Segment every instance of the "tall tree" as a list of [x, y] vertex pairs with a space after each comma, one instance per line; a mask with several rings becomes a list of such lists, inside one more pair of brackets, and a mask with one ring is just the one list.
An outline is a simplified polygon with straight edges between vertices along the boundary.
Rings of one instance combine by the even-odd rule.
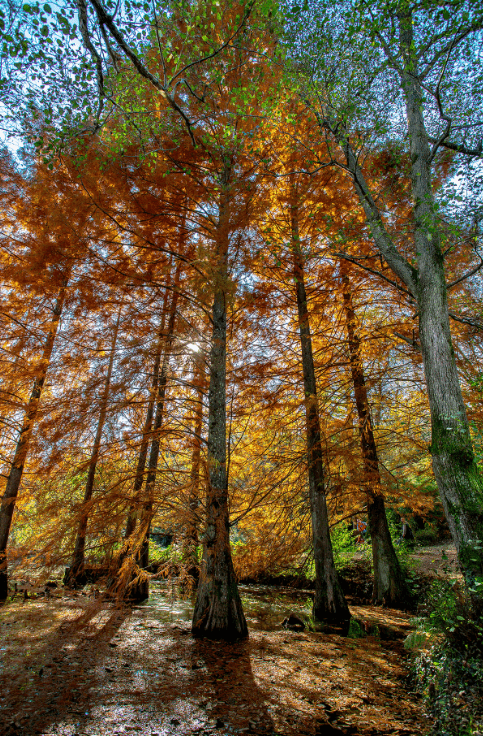
[[118, 336], [122, 310], [122, 306], [119, 308], [111, 339], [110, 351], [104, 387], [101, 397], [97, 427], [88, 467], [87, 478], [76, 537], [67, 583], [75, 586], [76, 582], [82, 577], [85, 559], [85, 547], [89, 513], [94, 487], [97, 464], [101, 447], [102, 437], [108, 409], [108, 404]]
[[0, 600], [5, 600], [8, 594], [8, 572], [6, 552], [13, 515], [28, 452], [32, 432], [38, 412], [39, 404], [46, 379], [65, 300], [69, 277], [65, 275], [52, 312], [52, 320], [45, 340], [43, 352], [36, 371], [37, 375], [25, 410], [25, 414], [12, 461], [5, 491], [2, 498], [0, 510]]
[[193, 351], [193, 387], [196, 393], [194, 400], [194, 409], [192, 421], [191, 446], [191, 461], [190, 476], [186, 515], [186, 526], [183, 541], [184, 556], [191, 569], [195, 571], [198, 566], [197, 549], [199, 542], [199, 520], [201, 468], [203, 415], [203, 407], [205, 376], [204, 356], [198, 345]]
[[[333, 162], [344, 167], [351, 179], [376, 247], [396, 278], [396, 287], [403, 290], [417, 307], [419, 330], [432, 424], [431, 452], [433, 469], [450, 529], [458, 551], [459, 561], [475, 606], [480, 611], [483, 606], [483, 483], [476, 463], [452, 345], [447, 283], [445, 273], [442, 227], [434, 190], [435, 182], [434, 165], [441, 146], [468, 156], [481, 157], [481, 146], [450, 140], [450, 135], [467, 129], [475, 140], [478, 123], [473, 110], [468, 123], [464, 114], [465, 99], [479, 105], [478, 91], [473, 86], [479, 73], [473, 65], [461, 72], [471, 54], [471, 43], [483, 29], [483, 19], [478, 8], [470, 10], [466, 3], [457, 3], [451, 16], [431, 1], [417, 9], [406, 0], [392, 4], [381, 2], [370, 5], [342, 6], [336, 14], [325, 2], [317, 4], [313, 14], [314, 24], [308, 23], [310, 40], [297, 60], [301, 94], [312, 110]], [[410, 247], [407, 241], [400, 244], [383, 216], [370, 182], [370, 172], [364, 172], [361, 160], [361, 137], [370, 130], [380, 142], [384, 133], [394, 133], [395, 109], [386, 103], [390, 96], [402, 103], [405, 108], [413, 221]], [[426, 102], [427, 94], [433, 99], [439, 114], [439, 120]], [[333, 150], [331, 140], [339, 147], [342, 158]], [[459, 101], [458, 106], [452, 104], [453, 89]], [[327, 52], [322, 58], [320, 51], [325, 43]], [[381, 90], [388, 96], [385, 103], [381, 96]], [[308, 45], [313, 55], [309, 60]]]
[[299, 326], [305, 399], [309, 489], [314, 560], [315, 564], [315, 593], [313, 610], [314, 618], [321, 621], [348, 622], [350, 618], [350, 612], [341, 587], [335, 567], [329, 529], [325, 487], [323, 455], [317, 390], [305, 280], [303, 255], [300, 240], [296, 186], [292, 186], [292, 202], [290, 207], [292, 246], [294, 266], [294, 274]]
[[234, 176], [232, 156], [226, 151], [222, 160], [215, 245], [214, 290], [212, 312], [212, 333], [211, 340], [207, 452], [208, 482], [206, 505], [206, 528], [204, 534], [203, 555], [193, 617], [192, 631], [194, 635], [216, 638], [235, 639], [247, 636], [248, 630], [238, 590], [230, 551], [226, 433], [226, 352], [227, 330], [228, 258], [230, 228], [230, 209]]
[[[164, 350], [162, 363], [159, 372], [157, 387], [155, 411], [151, 437], [151, 444], [148, 461], [143, 502], [139, 521], [140, 533], [140, 544], [139, 563], [142, 568], [146, 568], [149, 563], [149, 536], [151, 524], [155, 509], [155, 487], [161, 440], [161, 433], [164, 416], [166, 393], [169, 365], [175, 334], [175, 328], [179, 295], [179, 284], [182, 261], [178, 260], [173, 283], [173, 288], [166, 333], [163, 346]], [[135, 585], [131, 585], [129, 593], [130, 597], [138, 600], [148, 597], [149, 592], [148, 579], [144, 577]]]
[[346, 264], [341, 262], [341, 284], [349, 351], [349, 355], [354, 394], [359, 422], [359, 429], [362, 455], [364, 464], [365, 488], [368, 497], [367, 512], [372, 548], [374, 576], [373, 601], [380, 604], [391, 605], [404, 604], [408, 597], [408, 591], [392, 541], [385, 510], [385, 502], [379, 469], [379, 461], [366, 385], [361, 352], [361, 341], [358, 333], [350, 280]]

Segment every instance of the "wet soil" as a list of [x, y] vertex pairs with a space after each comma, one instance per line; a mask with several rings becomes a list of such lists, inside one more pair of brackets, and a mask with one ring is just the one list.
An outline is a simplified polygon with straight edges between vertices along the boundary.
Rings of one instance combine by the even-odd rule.
[[179, 598], [172, 590], [158, 586], [145, 605], [121, 609], [79, 593], [66, 595], [60, 590], [50, 599], [17, 600], [0, 609], [0, 733], [4, 736], [56, 735], [69, 736], [140, 734], [144, 736], [258, 734], [291, 736], [348, 734], [364, 736], [407, 736], [424, 733], [428, 726], [421, 713], [420, 701], [408, 685], [406, 661], [402, 641], [410, 630], [409, 613], [367, 606], [351, 607], [357, 622], [348, 638], [322, 632], [295, 633], [281, 629], [281, 622], [290, 611], [308, 619], [311, 601], [309, 591], [291, 592], [251, 586], [241, 587], [251, 635], [247, 641], [233, 644], [194, 640], [190, 634], [191, 600]]

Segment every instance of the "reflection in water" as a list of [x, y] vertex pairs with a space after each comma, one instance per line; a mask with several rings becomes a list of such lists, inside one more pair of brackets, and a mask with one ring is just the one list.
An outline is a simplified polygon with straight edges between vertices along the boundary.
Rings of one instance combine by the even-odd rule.
[[[293, 612], [309, 625], [310, 624], [313, 599], [310, 591], [295, 591], [277, 587], [249, 585], [239, 587], [246, 618], [250, 628], [266, 631], [272, 631], [281, 629], [282, 621]], [[187, 594], [168, 581], [150, 581], [150, 595], [147, 600], [135, 607], [149, 610], [152, 617], [164, 623], [173, 623], [191, 621], [194, 604], [194, 595]]]

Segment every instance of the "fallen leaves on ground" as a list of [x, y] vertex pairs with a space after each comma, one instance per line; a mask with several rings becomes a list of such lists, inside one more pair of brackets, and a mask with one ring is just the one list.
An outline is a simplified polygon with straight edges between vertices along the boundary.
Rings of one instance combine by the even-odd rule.
[[[251, 631], [249, 640], [233, 644], [192, 639], [187, 623], [167, 624], [157, 620], [149, 609], [117, 609], [78, 597], [67, 597], [11, 603], [0, 612], [2, 661], [0, 708], [0, 732], [6, 736], [44, 734], [87, 736], [131, 734], [170, 736], [176, 734], [282, 734], [286, 736], [345, 734], [406, 736], [423, 732], [426, 726], [417, 696], [410, 692], [401, 638], [410, 630], [408, 615], [398, 611], [361, 607], [352, 609], [367, 631], [380, 633], [355, 640], [325, 633], [274, 631]], [[384, 638], [384, 627], [394, 635]]]

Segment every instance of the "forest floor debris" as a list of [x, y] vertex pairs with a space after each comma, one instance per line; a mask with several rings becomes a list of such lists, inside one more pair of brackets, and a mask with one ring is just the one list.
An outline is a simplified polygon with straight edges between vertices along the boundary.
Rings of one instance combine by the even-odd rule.
[[410, 630], [409, 613], [363, 606], [351, 609], [360, 626], [359, 638], [347, 638], [323, 633], [251, 630], [249, 640], [234, 644], [195, 640], [191, 637], [188, 622], [169, 623], [158, 620], [150, 608], [116, 609], [78, 594], [62, 596], [60, 591], [50, 599], [17, 600], [0, 610], [1, 655], [0, 694], [0, 732], [5, 736], [90, 736], [136, 734], [145, 736], [261, 734], [291, 736], [346, 734], [365, 736], [410, 736], [427, 731], [428, 723], [422, 715], [420, 701], [408, 683], [406, 663], [402, 640]]
[[449, 540], [445, 543], [441, 542], [436, 544], [420, 547], [416, 547], [412, 552], [411, 557], [414, 562], [416, 569], [426, 573], [438, 575], [461, 575], [458, 563], [456, 548], [453, 542]]

